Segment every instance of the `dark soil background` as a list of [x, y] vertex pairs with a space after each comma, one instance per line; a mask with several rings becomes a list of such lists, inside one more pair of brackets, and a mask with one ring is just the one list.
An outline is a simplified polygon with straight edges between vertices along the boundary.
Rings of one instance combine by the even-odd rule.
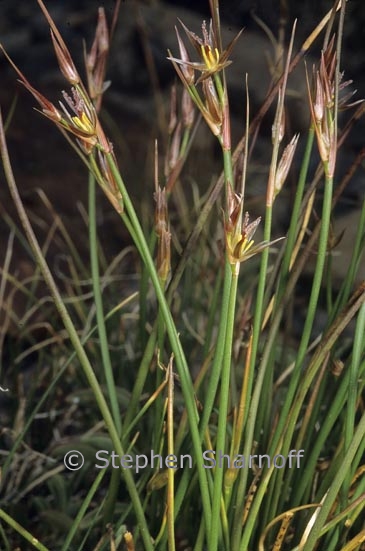
[[[292, 0], [221, 0], [220, 7], [222, 20], [228, 25], [261, 32], [253, 16], [262, 20], [276, 36], [280, 21], [286, 25], [289, 33], [294, 20], [298, 19], [297, 35], [302, 38], [310, 32], [314, 26], [333, 5], [333, 0], [303, 0], [299, 2]], [[40, 61], [46, 61], [49, 54], [48, 41], [48, 28], [35, 0], [0, 0], [0, 31], [1, 41], [14, 56], [25, 63], [29, 71], [36, 67]], [[98, 6], [103, 6], [107, 14], [112, 15], [116, 0], [99, 1], [95, 0], [53, 0], [46, 3], [49, 10], [74, 54], [80, 50], [80, 41], [92, 37], [96, 11]], [[346, 8], [346, 17], [343, 67], [351, 77], [361, 76], [365, 45], [365, 4], [360, 0], [348, 0]], [[137, 0], [133, 2], [123, 0], [121, 14], [132, 11], [138, 5], [159, 6], [161, 14], [170, 13], [175, 7], [179, 9], [183, 8], [204, 18], [209, 18], [208, 0], [171, 0], [167, 2], [156, 0], [147, 1]], [[123, 14], [118, 27], [123, 27]]]

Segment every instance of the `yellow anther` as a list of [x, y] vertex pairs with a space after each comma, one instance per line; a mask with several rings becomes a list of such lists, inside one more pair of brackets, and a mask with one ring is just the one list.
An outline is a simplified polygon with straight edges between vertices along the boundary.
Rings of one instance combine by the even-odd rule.
[[87, 116], [84, 111], [81, 116], [81, 117], [76, 116], [72, 117], [72, 120], [75, 126], [82, 131], [88, 134], [94, 134], [95, 132], [95, 128], [92, 122]]
[[253, 245], [255, 241], [251, 240], [249, 242], [245, 236], [243, 239], [239, 240], [235, 247], [233, 255], [239, 261], [240, 261]]
[[220, 56], [219, 52], [217, 48], [212, 49], [209, 45], [203, 45], [201, 46], [202, 56], [205, 64], [207, 68], [207, 70], [212, 71], [216, 70], [219, 66]]

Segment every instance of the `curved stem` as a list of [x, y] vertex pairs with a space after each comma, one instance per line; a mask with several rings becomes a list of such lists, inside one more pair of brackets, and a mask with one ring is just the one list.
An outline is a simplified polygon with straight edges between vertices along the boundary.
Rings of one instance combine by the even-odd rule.
[[[25, 210], [17, 188], [8, 154], [1, 113], [0, 111], [0, 146], [4, 169], [9, 188], [25, 233], [46, 283], [52, 295], [56, 307], [69, 336], [94, 396], [107, 428], [115, 450], [119, 456], [125, 455], [116, 427], [100, 386], [88, 357], [80, 340], [78, 334], [60, 294], [56, 284], [44, 257]], [[136, 485], [130, 470], [126, 469], [123, 472], [124, 478], [140, 528], [146, 551], [153, 551], [152, 541]]]
[[[122, 195], [126, 211], [121, 213], [121, 217], [131, 231], [132, 238], [134, 239], [136, 246], [148, 271], [159, 303], [160, 310], [166, 325], [166, 329], [174, 356], [181, 384], [188, 416], [194, 452], [197, 459], [201, 456], [201, 443], [198, 428], [198, 414], [194, 398], [194, 389], [184, 353], [171, 313], [164, 291], [161, 286], [159, 278], [144, 235], [137, 216], [122, 178], [112, 155], [107, 153], [106, 158], [114, 178]], [[208, 488], [206, 471], [201, 461], [197, 461], [197, 466], [205, 521], [207, 526], [210, 526], [211, 516], [211, 509]]]

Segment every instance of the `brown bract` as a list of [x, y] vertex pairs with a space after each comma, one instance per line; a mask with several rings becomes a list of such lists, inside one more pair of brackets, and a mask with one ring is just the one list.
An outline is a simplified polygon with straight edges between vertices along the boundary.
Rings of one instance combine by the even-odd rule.
[[51, 32], [51, 36], [56, 56], [62, 73], [71, 85], [77, 85], [81, 80], [73, 61], [71, 55], [56, 26], [42, 0], [37, 0], [40, 7], [50, 26]]
[[[123, 201], [110, 166], [110, 161], [116, 166], [112, 145], [104, 132], [97, 115], [97, 110], [100, 106], [102, 94], [105, 89], [104, 79], [107, 55], [109, 48], [108, 31], [104, 11], [99, 9], [99, 18], [94, 42], [90, 54], [85, 56], [87, 77], [90, 89], [88, 93], [78, 74], [70, 53], [57, 28], [42, 0], [37, 0], [51, 28], [51, 38], [61, 72], [71, 85], [71, 94], [62, 90], [63, 102], [59, 101], [59, 109], [31, 85], [20, 69], [14, 63], [0, 44], [0, 46], [6, 57], [17, 73], [22, 84], [33, 96], [41, 108], [40, 112], [54, 123], [62, 132], [71, 134], [76, 140], [81, 156], [92, 173], [115, 208], [119, 213], [123, 212]], [[95, 157], [89, 155], [97, 149], [99, 155]]]
[[336, 85], [338, 85], [338, 94], [342, 93], [352, 81], [341, 82], [344, 73], [340, 73], [336, 83], [336, 75], [337, 61], [336, 52], [334, 48], [334, 36], [333, 36], [326, 49], [322, 54], [319, 69], [313, 69], [313, 79], [315, 83], [313, 94], [310, 89], [308, 75], [307, 76], [307, 84], [312, 121], [315, 129], [319, 151], [322, 161], [325, 165], [328, 175], [333, 177], [336, 162], [337, 148], [336, 122], [337, 110], [343, 110], [364, 102], [360, 100], [350, 103], [348, 102], [355, 92], [352, 91], [338, 97], [338, 104], [336, 110]]
[[98, 21], [94, 40], [90, 52], [84, 54], [88, 88], [89, 94], [95, 105], [97, 112], [99, 112], [101, 106], [101, 102], [103, 94], [108, 87], [110, 83], [105, 81], [106, 65], [109, 52], [109, 35], [104, 8], [99, 8], [98, 15]]

